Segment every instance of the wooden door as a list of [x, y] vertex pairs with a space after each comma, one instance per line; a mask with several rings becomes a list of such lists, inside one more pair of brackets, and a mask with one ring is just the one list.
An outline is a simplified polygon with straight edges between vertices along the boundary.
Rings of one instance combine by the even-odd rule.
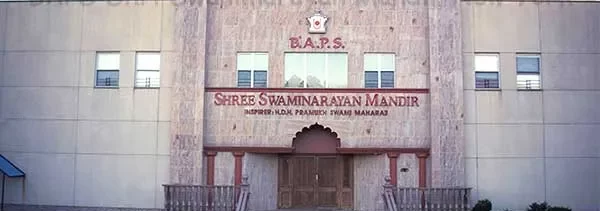
[[316, 161], [314, 157], [295, 157], [292, 162], [292, 181], [292, 206], [302, 208], [313, 207], [317, 199], [315, 195], [315, 171]]
[[352, 182], [353, 184], [352, 172], [351, 157], [333, 156], [281, 156], [279, 162], [279, 187], [278, 202], [279, 208], [304, 208], [327, 207], [352, 208], [353, 196]]
[[315, 177], [316, 181], [315, 194], [315, 201], [317, 202], [316, 206], [321, 207], [337, 207], [338, 203], [337, 197], [338, 187], [338, 182], [340, 178], [339, 176], [338, 161], [338, 157], [316, 157], [317, 165], [317, 173]]

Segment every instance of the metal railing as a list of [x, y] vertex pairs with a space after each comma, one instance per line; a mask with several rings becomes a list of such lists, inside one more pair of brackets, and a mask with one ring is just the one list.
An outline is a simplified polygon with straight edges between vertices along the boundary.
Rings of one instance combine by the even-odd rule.
[[168, 211], [246, 211], [249, 198], [249, 186], [247, 182], [247, 177], [243, 177], [243, 182], [240, 186], [228, 185], [196, 185], [174, 184], [163, 184], [165, 197], [165, 210]]
[[534, 80], [528, 79], [527, 80], [523, 79], [518, 79], [517, 82], [517, 89], [530, 89], [534, 90], [537, 89], [541, 89], [541, 83], [539, 79], [538, 80]]
[[475, 83], [476, 88], [499, 88], [499, 80], [484, 80], [479, 79], [477, 80], [476, 81], [476, 85]]
[[391, 211], [471, 211], [471, 200], [470, 202], [471, 188], [410, 188], [396, 187], [391, 184], [388, 177], [386, 179], [386, 185], [384, 185], [384, 200], [386, 204], [386, 210]]
[[96, 80], [96, 86], [103, 87], [115, 87], [119, 85], [119, 78], [114, 78], [108, 77], [106, 78], [100, 78]]
[[147, 77], [149, 78], [137, 78], [135, 81], [135, 87], [145, 87], [147, 88], [160, 87], [160, 78], [158, 77], [153, 78]]

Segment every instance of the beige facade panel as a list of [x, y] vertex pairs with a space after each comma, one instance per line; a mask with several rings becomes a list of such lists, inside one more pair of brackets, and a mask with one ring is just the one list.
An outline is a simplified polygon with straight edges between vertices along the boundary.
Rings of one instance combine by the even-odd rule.
[[598, 162], [597, 158], [547, 158], [546, 163], [547, 187], [546, 191], [547, 195], [546, 197], [548, 201], [551, 201], [555, 204], [569, 204], [573, 210], [589, 210], [598, 205], [597, 197], [600, 193], [599, 189], [593, 187], [599, 187], [600, 185], [597, 180], [600, 176], [600, 171], [597, 167]]
[[491, 3], [482, 2], [484, 3], [470, 3], [474, 5], [473, 10], [473, 36], [475, 47], [475, 51], [498, 52], [540, 52], [540, 30], [538, 8], [538, 4], [533, 2], [513, 2]]
[[[27, 204], [40, 204], [62, 206], [74, 206], [73, 198], [76, 173], [75, 155], [71, 154], [37, 153], [29, 152], [3, 152], [2, 154], [27, 173], [27, 180], [17, 179], [10, 179], [6, 182], [7, 186], [6, 193], [10, 192], [12, 194], [6, 194], [5, 202], [18, 204], [22, 203]], [[28, 188], [23, 191], [23, 186]]]
[[100, 50], [160, 50], [161, 42], [162, 2], [158, 1], [146, 1], [142, 2], [138, 1], [110, 2], [105, 2], [99, 1], [88, 3], [73, 3], [76, 5], [83, 5], [83, 27], [81, 33], [83, 41], [80, 49], [93, 51]]
[[[2, 151], [17, 152], [57, 153], [74, 153], [76, 149], [76, 144], [79, 140], [77, 137], [77, 122], [73, 120], [63, 121], [65, 120], [46, 120], [42, 121], [38, 120], [12, 119], [3, 122], [0, 131], [0, 143]], [[35, 130], [35, 133], [30, 132]]]
[[77, 88], [65, 87], [2, 87], [2, 99], [0, 103], [2, 103], [2, 112], [4, 118], [28, 119], [67, 119], [71, 120], [77, 118]]
[[35, 87], [57, 86], [70, 87], [77, 86], [79, 81], [78, 74], [80, 70], [80, 54], [75, 52], [51, 52], [12, 52], [4, 54], [4, 69], [2, 79], [2, 84], [6, 86]]
[[42, 4], [34, 2], [25, 2], [21, 3], [2, 3], [6, 8], [6, 26], [5, 43], [5, 49], [8, 51], [60, 51], [76, 51], [81, 49], [81, 45], [86, 39], [82, 37], [82, 29], [85, 25], [82, 18], [85, 14], [81, 3], [70, 3], [66, 4], [56, 3], [46, 3]]
[[540, 4], [539, 8], [540, 20], [540, 37], [542, 48], [542, 52], [553, 53], [598, 53], [600, 48], [600, 41], [598, 41], [597, 36], [600, 32], [600, 26], [596, 23], [600, 20], [600, 16], [597, 11], [600, 9], [600, 4], [594, 3], [558, 3], [554, 4]]
[[598, 67], [600, 67], [600, 55], [596, 54], [573, 54], [561, 53], [559, 54], [550, 53], [542, 55], [541, 61], [542, 73], [541, 71], [543, 85], [542, 85], [545, 90], [593, 90], [597, 91], [600, 90], [600, 84], [596, 82], [600, 75], [600, 71], [598, 71]]
[[499, 207], [510, 209], [523, 209], [533, 202], [546, 200], [545, 189], [545, 178], [544, 163], [543, 159], [537, 158], [506, 158], [504, 159], [494, 158], [488, 159], [478, 159], [478, 182], [477, 191], [480, 199], [488, 198]]
[[501, 157], [544, 157], [544, 129], [543, 125], [486, 125], [477, 125], [477, 140], [476, 144], [478, 157], [492, 157], [496, 158]]

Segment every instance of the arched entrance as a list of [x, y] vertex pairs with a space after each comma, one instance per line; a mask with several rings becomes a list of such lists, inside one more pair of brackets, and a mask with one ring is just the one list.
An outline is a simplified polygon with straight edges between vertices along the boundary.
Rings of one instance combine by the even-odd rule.
[[279, 155], [278, 199], [278, 208], [314, 208], [318, 207], [347, 208], [352, 208], [353, 202], [353, 173], [352, 156], [339, 154], [340, 140], [335, 132], [334, 133], [331, 129], [316, 123], [312, 125], [304, 128], [296, 134], [292, 141], [292, 153]]

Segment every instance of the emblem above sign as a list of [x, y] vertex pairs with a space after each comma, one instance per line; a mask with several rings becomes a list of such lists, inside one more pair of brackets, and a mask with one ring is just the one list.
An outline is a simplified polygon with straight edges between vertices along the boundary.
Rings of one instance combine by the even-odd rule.
[[307, 18], [307, 19], [309, 23], [309, 33], [314, 34], [325, 34], [326, 32], [326, 27], [325, 25], [328, 19], [328, 17], [322, 15], [321, 12], [322, 11], [317, 11], [317, 13], [312, 16]]

